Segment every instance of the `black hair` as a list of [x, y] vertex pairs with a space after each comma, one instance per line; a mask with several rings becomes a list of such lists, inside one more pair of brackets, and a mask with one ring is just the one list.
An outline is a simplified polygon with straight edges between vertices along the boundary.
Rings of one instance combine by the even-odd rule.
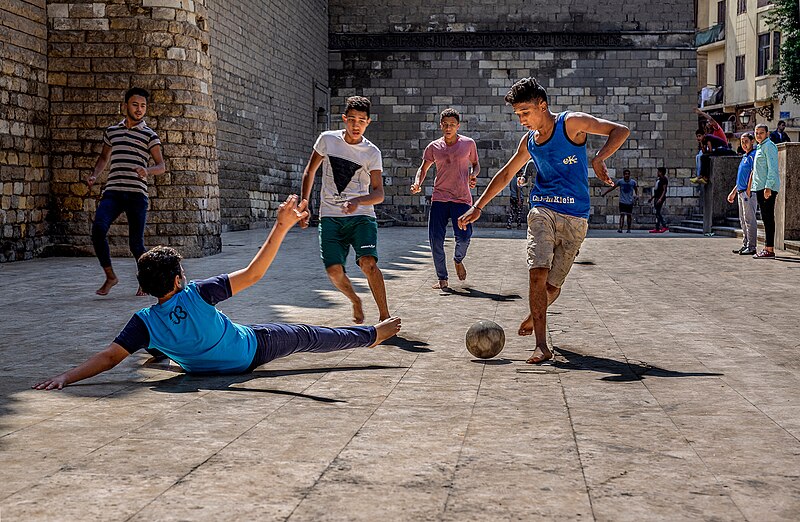
[[513, 84], [507, 93], [504, 98], [505, 102], [512, 105], [519, 103], [530, 102], [538, 100], [547, 103], [547, 93], [543, 86], [539, 84], [537, 80], [531, 76], [520, 80]]
[[751, 140], [755, 140], [755, 137], [753, 132], [748, 131], [744, 133], [743, 133], [741, 137], [746, 137]]
[[346, 105], [345, 109], [344, 114], [348, 114], [349, 111], [352, 110], [363, 112], [365, 112], [369, 118], [370, 114], [371, 103], [369, 99], [365, 97], [361, 96], [352, 96], [346, 99]]
[[173, 247], [157, 246], [144, 253], [138, 260], [138, 271], [137, 278], [143, 291], [157, 298], [161, 298], [173, 290], [175, 277], [181, 275], [181, 263], [182, 257]]
[[662, 167], [657, 167], [657, 171], [662, 174], [666, 175], [667, 171], [666, 167], [660, 166]]
[[630, 174], [632, 172], [628, 169], [623, 169], [623, 176], [626, 173]]
[[704, 130], [699, 128], [699, 129], [696, 130], [696, 136], [704, 135], [706, 134]]
[[444, 110], [443, 110], [440, 115], [440, 123], [444, 118], [449, 117], [455, 118], [459, 123], [460, 121], [460, 114], [456, 109], [452, 108], [448, 108]]
[[777, 125], [781, 125], [782, 124], [786, 125], [786, 122], [783, 120], [779, 120], [777, 124]]
[[129, 101], [131, 97], [136, 96], [140, 96], [145, 98], [146, 102], [149, 102], [150, 93], [146, 90], [142, 88], [137, 87], [133, 87], [126, 91], [124, 99], [125, 103]]

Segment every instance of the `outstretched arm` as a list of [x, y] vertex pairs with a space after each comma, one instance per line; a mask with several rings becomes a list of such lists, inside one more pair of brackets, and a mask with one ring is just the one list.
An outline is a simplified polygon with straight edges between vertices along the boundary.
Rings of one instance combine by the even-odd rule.
[[466, 230], [467, 225], [478, 220], [481, 214], [482, 208], [506, 187], [518, 171], [522, 169], [530, 158], [530, 154], [527, 148], [527, 143], [528, 135], [526, 134], [520, 141], [518, 148], [514, 155], [495, 175], [487, 186], [484, 192], [472, 206], [469, 210], [459, 217], [458, 222], [459, 228]]
[[614, 183], [609, 176], [605, 161], [619, 149], [630, 134], [630, 130], [624, 125], [598, 118], [585, 113], [576, 112], [569, 115], [565, 123], [567, 132], [572, 140], [576, 142], [583, 142], [588, 134], [607, 136], [606, 143], [597, 152], [591, 162], [592, 167], [598, 179], [610, 186]]
[[427, 173], [429, 169], [432, 165], [434, 161], [424, 160], [418, 169], [413, 183], [410, 188], [411, 194], [417, 194], [421, 191], [421, 187], [426, 177]]
[[601, 194], [601, 196], [605, 196], [616, 189], [619, 186], [615, 184], [615, 185], [607, 190]]
[[92, 356], [88, 360], [76, 367], [59, 375], [36, 384], [32, 388], [42, 390], [62, 389], [66, 385], [88, 378], [113, 368], [129, 355], [128, 351], [118, 344], [112, 342], [106, 349]]
[[265, 242], [247, 267], [228, 274], [231, 288], [231, 294], [234, 295], [259, 281], [263, 276], [273, 261], [286, 234], [294, 225], [307, 217], [307, 200], [302, 200], [298, 205], [298, 196], [290, 195], [279, 207], [277, 214], [277, 219]]

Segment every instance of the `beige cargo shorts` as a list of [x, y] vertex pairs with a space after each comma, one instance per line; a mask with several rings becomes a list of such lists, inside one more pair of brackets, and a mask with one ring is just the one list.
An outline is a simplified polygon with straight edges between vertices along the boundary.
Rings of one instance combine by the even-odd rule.
[[532, 207], [528, 215], [527, 248], [527, 260], [529, 269], [538, 268], [546, 268], [550, 269], [547, 281], [552, 286], [561, 288], [570, 270], [588, 230], [588, 223], [586, 219], [559, 213], [544, 207]]

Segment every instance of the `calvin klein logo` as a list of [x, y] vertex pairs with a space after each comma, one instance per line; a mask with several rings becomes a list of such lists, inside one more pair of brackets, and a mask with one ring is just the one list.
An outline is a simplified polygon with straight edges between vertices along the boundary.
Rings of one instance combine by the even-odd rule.
[[577, 156], [576, 155], [572, 155], [563, 159], [563, 163], [566, 165], [570, 165], [575, 164], [578, 162]]

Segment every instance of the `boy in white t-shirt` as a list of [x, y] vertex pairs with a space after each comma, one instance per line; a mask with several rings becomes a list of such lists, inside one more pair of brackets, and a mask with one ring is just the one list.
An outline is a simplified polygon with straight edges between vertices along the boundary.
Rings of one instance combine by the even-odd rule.
[[[347, 296], [353, 307], [353, 321], [358, 324], [364, 322], [364, 314], [361, 300], [354, 290], [344, 268], [350, 245], [355, 250], [357, 263], [366, 276], [382, 320], [390, 317], [383, 275], [377, 265], [377, 224], [373, 205], [380, 203], [384, 200], [381, 151], [362, 135], [370, 122], [370, 100], [360, 96], [347, 98], [345, 112], [342, 116], [345, 126], [345, 130], [325, 131], [318, 138], [302, 178], [302, 195], [306, 200], [310, 195], [317, 170], [322, 164], [323, 172], [320, 205], [319, 239], [321, 255], [328, 275], [334, 286]], [[305, 229], [308, 225], [308, 216], [300, 224]]]

